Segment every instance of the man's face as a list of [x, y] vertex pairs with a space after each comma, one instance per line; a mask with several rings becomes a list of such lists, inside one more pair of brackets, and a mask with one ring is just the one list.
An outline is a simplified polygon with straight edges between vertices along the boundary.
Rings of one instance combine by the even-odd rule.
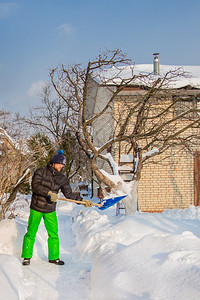
[[60, 172], [62, 170], [63, 166], [62, 164], [56, 163], [54, 164], [53, 165], [53, 166], [56, 170]]

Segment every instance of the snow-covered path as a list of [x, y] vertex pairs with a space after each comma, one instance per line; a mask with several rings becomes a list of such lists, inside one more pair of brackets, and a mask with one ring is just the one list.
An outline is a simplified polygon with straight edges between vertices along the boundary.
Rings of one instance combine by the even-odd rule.
[[[25, 289], [26, 289], [26, 300], [67, 299], [72, 300], [83, 299], [88, 299], [88, 292], [89, 274], [91, 267], [91, 263], [82, 259], [75, 249], [75, 240], [71, 228], [70, 207], [62, 204], [58, 205], [58, 219], [60, 243], [60, 259], [65, 261], [65, 266], [58, 266], [48, 263], [47, 256], [48, 251], [47, 244], [47, 234], [42, 220], [38, 231], [34, 249], [34, 254], [30, 266], [24, 266], [23, 268]], [[18, 218], [18, 224], [22, 227], [22, 220]], [[25, 221], [23, 226], [27, 225]], [[65, 210], [69, 208], [69, 212]]]

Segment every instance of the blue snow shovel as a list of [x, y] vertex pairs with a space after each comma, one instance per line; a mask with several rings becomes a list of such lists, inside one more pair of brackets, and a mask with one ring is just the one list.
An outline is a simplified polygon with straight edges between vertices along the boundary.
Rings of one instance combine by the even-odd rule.
[[[124, 195], [122, 196], [114, 197], [106, 199], [103, 199], [101, 202], [97, 203], [93, 203], [92, 201], [92, 205], [94, 206], [97, 206], [100, 210], [104, 210], [108, 208], [117, 203], [127, 196], [128, 195]], [[69, 198], [64, 198], [58, 197], [59, 200], [65, 200], [63, 201], [73, 202], [75, 203], [84, 205], [85, 203], [83, 198], [83, 201], [68, 199]]]
[[127, 195], [123, 195], [123, 196], [114, 197], [102, 200], [102, 201], [97, 204], [101, 204], [103, 206], [99, 207], [100, 210], [104, 210], [112, 206], [120, 201], [124, 198], [128, 196]]

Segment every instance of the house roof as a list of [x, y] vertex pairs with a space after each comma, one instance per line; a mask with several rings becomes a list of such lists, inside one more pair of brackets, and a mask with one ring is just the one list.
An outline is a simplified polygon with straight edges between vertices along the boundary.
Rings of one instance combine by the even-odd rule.
[[[187, 86], [191, 86], [191, 87], [200, 89], [200, 66], [189, 66], [167, 65], [160, 65], [160, 75], [153, 75], [153, 64], [139, 64], [137, 65], [126, 66], [120, 67], [116, 67], [114, 66], [101, 72], [98, 77], [98, 82], [109, 85], [115, 85], [120, 84], [122, 79], [125, 80], [130, 78], [134, 75], [138, 76], [142, 76], [129, 83], [131, 84], [140, 85], [151, 85], [154, 80], [160, 76], [162, 76], [168, 72], [178, 70], [186, 75], [171, 79], [169, 87], [172, 88], [179, 88]], [[145, 75], [151, 75], [147, 78], [141, 78]]]

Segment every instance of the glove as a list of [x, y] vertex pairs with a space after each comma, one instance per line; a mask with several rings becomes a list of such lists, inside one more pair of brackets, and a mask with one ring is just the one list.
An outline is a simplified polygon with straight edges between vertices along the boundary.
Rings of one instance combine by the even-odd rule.
[[49, 191], [48, 194], [47, 198], [53, 202], [56, 202], [58, 198], [58, 195], [55, 193], [51, 191]]
[[86, 203], [82, 205], [85, 207], [92, 207], [93, 203], [92, 201], [83, 199], [83, 201]]

